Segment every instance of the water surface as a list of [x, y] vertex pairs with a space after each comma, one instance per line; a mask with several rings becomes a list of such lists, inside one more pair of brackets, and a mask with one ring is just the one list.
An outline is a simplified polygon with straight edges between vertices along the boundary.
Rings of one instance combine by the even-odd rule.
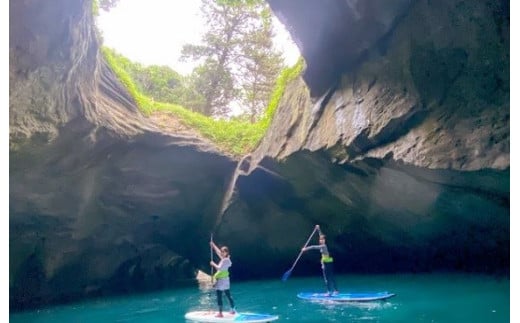
[[[450, 274], [364, 275], [345, 275], [337, 277], [339, 290], [348, 293], [388, 291], [398, 295], [386, 301], [363, 303], [314, 303], [297, 299], [296, 294], [303, 291], [323, 292], [323, 284], [319, 276], [302, 278], [293, 275], [285, 283], [280, 280], [271, 280], [244, 282], [232, 282], [232, 293], [238, 311], [277, 314], [280, 318], [277, 322], [304, 322], [308, 323], [329, 322], [397, 322], [490, 323], [509, 322], [510, 301], [509, 278], [499, 278], [482, 275]], [[10, 322], [144, 322], [178, 322], [185, 323], [184, 315], [187, 311], [216, 309], [216, 298], [213, 291], [193, 287], [127, 297], [108, 298], [20, 313], [10, 314]], [[227, 310], [226, 298], [223, 304]]]

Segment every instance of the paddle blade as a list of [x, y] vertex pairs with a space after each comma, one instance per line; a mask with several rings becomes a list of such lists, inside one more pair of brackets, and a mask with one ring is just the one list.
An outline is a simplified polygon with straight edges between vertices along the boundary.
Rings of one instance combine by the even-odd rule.
[[286, 271], [282, 277], [282, 281], [286, 281], [289, 277], [292, 271], [293, 270], [288, 270], [287, 273]]

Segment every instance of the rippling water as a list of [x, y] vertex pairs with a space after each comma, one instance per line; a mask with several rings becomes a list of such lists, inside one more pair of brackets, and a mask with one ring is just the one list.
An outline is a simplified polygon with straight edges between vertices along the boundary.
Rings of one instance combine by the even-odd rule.
[[[346, 275], [337, 277], [340, 292], [365, 292], [388, 291], [398, 294], [391, 299], [381, 302], [333, 304], [314, 303], [297, 299], [296, 294], [303, 291], [323, 291], [321, 277], [299, 278], [293, 275], [288, 281], [271, 280], [244, 282], [232, 282], [232, 293], [238, 311], [276, 314], [280, 317], [279, 322], [441, 322], [445, 323], [454, 322], [460, 323], [509, 322], [510, 303], [509, 278], [499, 278], [482, 275], [449, 274], [391, 275]], [[10, 314], [10, 322], [183, 322], [188, 322], [183, 318], [186, 311], [216, 309], [216, 298], [213, 291], [195, 287], [127, 297], [108, 298], [27, 312]], [[224, 298], [225, 310], [227, 304]]]

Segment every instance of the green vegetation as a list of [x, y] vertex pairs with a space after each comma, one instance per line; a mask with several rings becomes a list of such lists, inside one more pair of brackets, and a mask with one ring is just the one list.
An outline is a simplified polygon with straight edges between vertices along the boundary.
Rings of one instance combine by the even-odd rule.
[[198, 131], [203, 136], [215, 143], [219, 148], [226, 152], [236, 156], [240, 156], [251, 152], [257, 145], [265, 133], [270, 123], [288, 82], [299, 76], [303, 68], [303, 61], [301, 58], [295, 66], [283, 70], [278, 78], [269, 103], [262, 117], [257, 123], [251, 123], [237, 118], [229, 120], [220, 119], [216, 120], [212, 118], [190, 110], [179, 105], [170, 103], [158, 102], [142, 93], [136, 83], [125, 69], [124, 66], [126, 62], [121, 55], [114, 55], [114, 51], [107, 48], [101, 48], [107, 62], [134, 99], [140, 109], [146, 116], [156, 111], [168, 112], [174, 115], [183, 124]]
[[201, 10], [205, 23], [205, 30], [200, 44], [187, 44], [183, 46], [181, 58], [199, 63], [192, 74], [194, 91], [203, 100], [199, 110], [209, 116], [221, 117], [227, 115], [230, 111], [230, 102], [240, 102], [252, 122], [259, 120], [267, 104], [275, 82], [283, 67], [283, 60], [282, 53], [276, 49], [273, 42], [274, 34], [272, 17], [268, 4], [263, 0], [201, 0]]
[[100, 16], [99, 15], [99, 4], [98, 0], [93, 0], [92, 3], [92, 13], [94, 17]]
[[[144, 115], [149, 116], [156, 111], [171, 114], [174, 119], [188, 128], [193, 129], [216, 144], [222, 151], [237, 156], [249, 153], [256, 147], [266, 131], [270, 123], [288, 82], [298, 76], [303, 68], [302, 58], [294, 67], [282, 69], [282, 55], [273, 46], [273, 28], [269, 6], [262, 0], [202, 0], [201, 10], [206, 20], [207, 31], [204, 35], [202, 44], [186, 44], [183, 49], [183, 57], [200, 63], [190, 75], [183, 76], [167, 66], [144, 66], [131, 60], [104, 46], [102, 50], [107, 62], [133, 98]], [[98, 15], [100, 10], [107, 11], [116, 6], [119, 0], [93, 0], [92, 9], [94, 15]], [[242, 116], [227, 119], [231, 102], [240, 102], [244, 111]]]
[[152, 100], [141, 93], [135, 83], [127, 72], [124, 68], [125, 61], [119, 59], [119, 55], [114, 55], [114, 51], [106, 47], [102, 47], [102, 52], [104, 55], [107, 62], [115, 73], [121, 82], [126, 88], [134, 99], [141, 110], [145, 115], [149, 115], [152, 111], [151, 104]]
[[118, 5], [119, 0], [92, 0], [92, 13], [94, 17], [99, 15], [99, 9], [104, 9], [102, 10], [108, 11]]
[[136, 90], [154, 101], [177, 104], [189, 108], [193, 111], [201, 112], [201, 107], [203, 104], [203, 98], [191, 87], [192, 81], [190, 76], [183, 76], [167, 66], [160, 66], [156, 65], [148, 66], [144, 66], [140, 63], [134, 62], [110, 49], [106, 48], [104, 50], [110, 52], [110, 58], [118, 63], [117, 65], [124, 70], [135, 83]]

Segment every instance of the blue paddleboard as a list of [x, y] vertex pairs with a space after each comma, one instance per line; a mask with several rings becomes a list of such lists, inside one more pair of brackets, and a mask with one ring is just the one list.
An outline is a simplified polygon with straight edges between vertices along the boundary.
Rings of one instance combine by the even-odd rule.
[[371, 301], [384, 300], [395, 296], [395, 294], [384, 291], [386, 292], [364, 293], [341, 293], [334, 295], [329, 295], [325, 293], [302, 292], [297, 294], [297, 297], [301, 299], [315, 301], [324, 301], [347, 302], [356, 302]]
[[253, 323], [272, 322], [279, 319], [279, 317], [275, 315], [254, 313], [242, 313], [230, 314], [226, 312], [223, 312], [223, 317], [216, 317], [217, 311], [193, 311], [185, 314], [185, 318], [196, 322], [218, 322], [222, 323], [235, 322], [244, 322]]

